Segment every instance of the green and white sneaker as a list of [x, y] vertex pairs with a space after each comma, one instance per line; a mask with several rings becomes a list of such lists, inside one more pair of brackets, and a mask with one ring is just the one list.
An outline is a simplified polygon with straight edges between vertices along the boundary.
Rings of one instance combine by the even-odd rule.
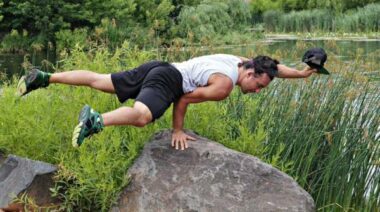
[[39, 88], [47, 87], [49, 84], [49, 79], [51, 75], [52, 74], [44, 72], [37, 69], [32, 69], [29, 73], [24, 76], [21, 77], [18, 83], [17, 90], [19, 96], [22, 96], [30, 92]]
[[83, 142], [85, 138], [90, 136], [101, 131], [104, 127], [103, 119], [101, 115], [97, 112], [93, 110], [90, 106], [86, 105], [82, 108], [82, 109], [79, 116], [79, 123], [75, 128], [73, 132], [72, 143], [73, 147], [79, 147]]

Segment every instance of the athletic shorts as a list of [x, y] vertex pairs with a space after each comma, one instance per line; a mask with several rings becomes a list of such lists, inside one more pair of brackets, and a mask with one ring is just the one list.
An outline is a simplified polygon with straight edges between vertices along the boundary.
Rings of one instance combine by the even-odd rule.
[[147, 106], [153, 115], [153, 121], [161, 117], [171, 104], [179, 99], [183, 95], [182, 80], [182, 75], [176, 68], [167, 62], [151, 61], [131, 70], [111, 74], [111, 78], [118, 100], [122, 103], [129, 99], [134, 99], [137, 101], [141, 102]]

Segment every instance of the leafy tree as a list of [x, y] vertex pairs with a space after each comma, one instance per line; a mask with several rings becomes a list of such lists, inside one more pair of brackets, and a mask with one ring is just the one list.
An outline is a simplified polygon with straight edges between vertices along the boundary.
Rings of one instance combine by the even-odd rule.
[[131, 20], [136, 10], [136, 3], [132, 0], [127, 1], [119, 0], [99, 1], [101, 0], [65, 0], [57, 0], [53, 1], [45, 0], [4, 0], [4, 4], [2, 8], [2, 12], [4, 18], [0, 25], [0, 30], [10, 32], [13, 28], [19, 31], [25, 29], [31, 33], [31, 35], [39, 35], [45, 41], [53, 41], [55, 33], [63, 29], [73, 29], [85, 26], [92, 28], [100, 24], [103, 17], [116, 18], [122, 20]]

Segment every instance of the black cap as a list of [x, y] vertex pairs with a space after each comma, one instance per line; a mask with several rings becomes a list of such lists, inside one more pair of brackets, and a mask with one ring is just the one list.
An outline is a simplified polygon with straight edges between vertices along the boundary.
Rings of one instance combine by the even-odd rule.
[[312, 48], [305, 52], [305, 53], [302, 58], [302, 62], [304, 62], [312, 68], [314, 68], [318, 70], [317, 73], [324, 74], [330, 74], [323, 66], [327, 59], [327, 55], [323, 48]]

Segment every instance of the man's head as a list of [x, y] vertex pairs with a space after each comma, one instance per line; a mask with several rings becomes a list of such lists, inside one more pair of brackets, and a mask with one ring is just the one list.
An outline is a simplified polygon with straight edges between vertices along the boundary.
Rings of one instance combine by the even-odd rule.
[[263, 88], [267, 87], [277, 74], [278, 70], [277, 67], [278, 61], [267, 56], [257, 56], [251, 60], [243, 62], [239, 64], [239, 68], [243, 69], [239, 78], [239, 83], [242, 93], [258, 93]]

